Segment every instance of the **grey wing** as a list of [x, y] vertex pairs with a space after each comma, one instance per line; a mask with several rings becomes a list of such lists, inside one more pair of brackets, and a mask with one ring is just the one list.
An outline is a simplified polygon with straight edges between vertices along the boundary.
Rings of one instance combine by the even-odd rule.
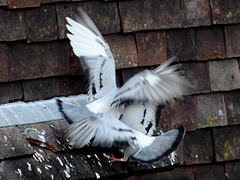
[[91, 101], [100, 98], [104, 94], [108, 93], [111, 89], [116, 87], [115, 76], [115, 63], [112, 54], [108, 45], [97, 28], [92, 21], [84, 11], [81, 8], [79, 11], [79, 16], [75, 16], [74, 20], [68, 17], [66, 18], [67, 24], [66, 26], [70, 33], [67, 34], [67, 36], [70, 40], [70, 43], [76, 56], [78, 56], [82, 64], [86, 77], [88, 81], [88, 94]]
[[154, 70], [145, 70], [135, 75], [131, 78], [121, 87], [119, 91], [114, 98], [111, 104], [112, 108], [113, 107], [125, 106], [130, 104], [145, 103], [151, 103], [164, 105], [168, 102], [173, 102], [177, 98], [182, 98], [183, 95], [187, 95], [188, 91], [191, 86], [184, 76], [182, 71], [179, 71], [180, 64], [169, 66], [177, 57], [173, 57], [162, 64]]
[[157, 105], [149, 103], [144, 104], [138, 103], [140, 104], [134, 104], [126, 107], [122, 115], [120, 120], [131, 128], [135, 129], [141, 132], [146, 135], [151, 136], [152, 136], [154, 132], [156, 129], [156, 117]]
[[143, 148], [137, 153], [134, 156], [130, 157], [134, 160], [136, 160], [142, 162], [147, 162], [147, 163], [156, 161], [163, 158], [167, 156], [175, 150], [178, 146], [184, 137], [186, 131], [183, 125], [179, 127], [180, 128], [174, 129], [168, 132], [158, 136], [155, 139], [149, 146]]
[[65, 134], [62, 139], [62, 141], [66, 142], [64, 144], [69, 146], [74, 149], [83, 147], [87, 144], [92, 140], [92, 146], [97, 146], [110, 148], [110, 147], [119, 145], [123, 144], [127, 144], [131, 146], [136, 147], [138, 146], [138, 142], [134, 134], [130, 128], [126, 125], [117, 119], [113, 118], [110, 116], [106, 114], [96, 114], [96, 115], [83, 119], [80, 120], [72, 124], [65, 130]]
[[70, 104], [63, 102], [59, 99], [57, 99], [56, 102], [58, 106], [58, 108], [65, 120], [70, 124], [71, 124], [79, 120], [79, 119], [83, 119], [91, 116], [95, 114], [94, 113], [88, 110], [89, 109], [85, 106], [79, 106]]

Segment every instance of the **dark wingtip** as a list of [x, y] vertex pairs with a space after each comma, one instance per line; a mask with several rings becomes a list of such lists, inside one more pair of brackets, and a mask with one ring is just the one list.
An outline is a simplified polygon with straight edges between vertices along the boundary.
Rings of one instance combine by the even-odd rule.
[[62, 100], [58, 99], [57, 98], [56, 102], [58, 106], [58, 108], [65, 120], [70, 124], [74, 123], [73, 122], [65, 113], [63, 109], [62, 102], [63, 104]]

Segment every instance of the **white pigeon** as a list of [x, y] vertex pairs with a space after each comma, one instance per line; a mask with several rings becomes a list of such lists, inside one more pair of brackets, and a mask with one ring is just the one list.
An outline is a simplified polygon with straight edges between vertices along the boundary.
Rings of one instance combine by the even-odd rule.
[[154, 70], [145, 70], [131, 77], [121, 88], [117, 87], [115, 77], [115, 61], [108, 45], [93, 22], [84, 11], [80, 8], [79, 16], [75, 15], [74, 20], [68, 17], [66, 18], [67, 24], [66, 26], [69, 31], [67, 35], [75, 55], [79, 57], [88, 81], [88, 94], [90, 103], [84, 106], [78, 106], [65, 103], [60, 100], [56, 100], [60, 111], [65, 119], [69, 122], [70, 126], [65, 130], [65, 134], [63, 138], [65, 140], [65, 144], [75, 149], [80, 148], [90, 143], [93, 147], [97, 146], [110, 148], [113, 146], [123, 149], [124, 156], [120, 161], [125, 161], [129, 158], [143, 162], [152, 162], [165, 157], [175, 150], [185, 135], [185, 128], [181, 126], [166, 133], [156, 136], [152, 136], [156, 126], [155, 123], [157, 106], [172, 102], [176, 99], [181, 99], [184, 95], [188, 94], [189, 83], [185, 78], [182, 71], [179, 71], [180, 64], [169, 66], [176, 58], [176, 56], [166, 61]]

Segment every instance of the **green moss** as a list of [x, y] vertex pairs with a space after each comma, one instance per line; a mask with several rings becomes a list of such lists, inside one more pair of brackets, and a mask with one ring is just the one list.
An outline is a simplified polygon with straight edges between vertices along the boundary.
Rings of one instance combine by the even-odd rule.
[[225, 160], [229, 158], [229, 153], [228, 152], [224, 152], [224, 154], [223, 155]]
[[227, 15], [228, 18], [232, 18], [233, 16], [233, 12], [231, 11], [229, 11]]
[[224, 150], [225, 150], [223, 154], [225, 160], [230, 159], [228, 158], [235, 155], [235, 151], [234, 148], [229, 141], [230, 140], [228, 140], [224, 142]]
[[65, 30], [61, 30], [60, 33], [61, 36], [64, 36], [65, 34]]
[[213, 118], [208, 117], [207, 120], [208, 127], [209, 126], [213, 126]]
[[128, 24], [129, 26], [129, 24], [128, 20], [124, 20], [123, 27], [124, 25], [124, 29], [129, 29]]
[[103, 21], [107, 24], [110, 24], [111, 22], [110, 18], [108, 17], [104, 17]]
[[55, 30], [50, 27], [52, 26], [47, 26], [49, 27], [44, 27], [39, 29], [39, 33], [43, 35], [51, 35], [54, 31]]

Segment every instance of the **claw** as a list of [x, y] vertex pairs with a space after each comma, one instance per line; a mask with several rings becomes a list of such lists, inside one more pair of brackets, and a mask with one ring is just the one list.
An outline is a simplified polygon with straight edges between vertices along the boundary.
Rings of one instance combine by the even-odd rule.
[[115, 157], [112, 153], [111, 155], [107, 155], [107, 156], [111, 162], [117, 162], [121, 161], [121, 158], [115, 158]]

